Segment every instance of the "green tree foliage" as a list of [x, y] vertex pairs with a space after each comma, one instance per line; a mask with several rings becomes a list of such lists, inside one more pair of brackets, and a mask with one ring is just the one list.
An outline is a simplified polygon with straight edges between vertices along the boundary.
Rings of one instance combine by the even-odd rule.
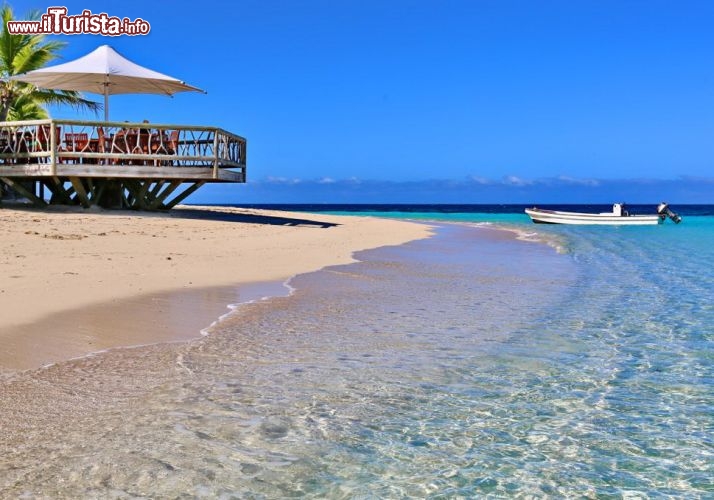
[[[58, 53], [67, 44], [56, 40], [47, 40], [45, 35], [13, 35], [7, 32], [7, 22], [15, 19], [11, 6], [5, 4], [0, 11], [2, 18], [2, 26], [0, 26], [0, 121], [32, 119], [40, 119], [48, 116], [44, 106], [50, 104], [65, 104], [81, 109], [87, 109], [95, 112], [102, 108], [100, 104], [83, 98], [81, 94], [75, 91], [69, 91], [38, 89], [33, 85], [9, 79], [10, 77], [41, 68], [58, 57]], [[40, 16], [39, 12], [32, 12], [23, 20], [38, 20]]]

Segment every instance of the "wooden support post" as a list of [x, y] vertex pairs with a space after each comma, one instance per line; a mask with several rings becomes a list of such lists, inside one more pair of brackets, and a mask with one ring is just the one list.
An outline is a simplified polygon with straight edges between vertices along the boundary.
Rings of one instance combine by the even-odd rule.
[[69, 179], [74, 189], [77, 194], [78, 199], [81, 205], [85, 208], [89, 208], [91, 205], [87, 192], [83, 184], [81, 179], [77, 177], [70, 177]]
[[44, 179], [43, 182], [53, 195], [50, 198], [50, 204], [58, 203], [56, 199], [61, 199], [63, 203], [69, 204], [73, 203], [70, 197], [67, 193], [63, 186], [55, 177], [51, 179]]
[[122, 181], [122, 183], [123, 189], [127, 192], [126, 196], [127, 200], [131, 202], [134, 198], [134, 192], [137, 188], [136, 189], [135, 181], [132, 179], [126, 179]]
[[105, 179], [95, 181], [93, 189], [92, 198], [91, 200], [93, 204], [98, 204], [101, 199], [104, 192], [109, 181]]
[[130, 203], [129, 202], [126, 194], [127, 194], [124, 184], [122, 184], [121, 193], [121, 202], [122, 208], [126, 208], [130, 207]]
[[5, 185], [5, 184], [0, 177], [0, 205], [2, 205], [2, 199], [4, 194], [9, 188], [9, 187]]
[[20, 195], [25, 197], [32, 202], [35, 206], [46, 206], [47, 204], [44, 200], [38, 197], [31, 191], [27, 189], [20, 183], [10, 178], [2, 177], [0, 180]]
[[167, 209], [167, 210], [172, 208], [176, 205], [184, 200], [190, 195], [198, 189], [205, 184], [205, 181], [201, 181], [195, 183], [189, 187], [171, 201], [169, 203], [165, 203], [163, 208]]
[[123, 185], [119, 181], [112, 179], [102, 179], [100, 187], [93, 202], [103, 208], [116, 209], [122, 208], [123, 201], [122, 197], [123, 189]]
[[150, 201], [148, 198], [148, 190], [151, 184], [151, 181], [147, 179], [143, 180], [143, 184], [137, 193], [137, 199], [141, 200], [142, 207], [145, 207], [149, 205]]
[[55, 197], [62, 199], [59, 203], [74, 204], [72, 198], [72, 194], [74, 194], [74, 190], [71, 186], [69, 189], [65, 189], [64, 184], [58, 177], [54, 177], [44, 180], [45, 184], [50, 190], [53, 194], [50, 203], [53, 204], [55, 203]]
[[161, 180], [159, 180], [152, 189], [149, 194], [154, 199], [155, 199], [159, 192], [162, 186], [164, 185], [165, 181]]
[[130, 195], [127, 199], [130, 203], [130, 208], [142, 210], [147, 209], [147, 205], [145, 197], [147, 188], [146, 183], [142, 185], [141, 181], [135, 180], [125, 180], [124, 184]]
[[90, 206], [95, 203], [96, 200], [94, 196], [95, 192], [95, 184], [92, 178], [86, 178], [82, 180], [82, 183], [85, 187], [87, 194], [87, 198], [90, 204]]
[[172, 181], [156, 198], [149, 207], [149, 209], [156, 210], [162, 208], [164, 200], [176, 189], [181, 185], [182, 181]]

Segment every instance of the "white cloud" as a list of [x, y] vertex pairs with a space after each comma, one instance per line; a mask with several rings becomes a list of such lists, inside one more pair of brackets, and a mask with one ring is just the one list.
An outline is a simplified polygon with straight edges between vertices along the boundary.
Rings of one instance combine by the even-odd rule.
[[503, 183], [507, 185], [518, 186], [531, 186], [534, 182], [530, 180], [525, 179], [512, 175], [508, 175], [503, 178]]
[[572, 184], [586, 186], [591, 186], [596, 187], [601, 185], [600, 181], [596, 179], [580, 179], [567, 176], [560, 176], [556, 179], [566, 184]]
[[492, 185], [493, 181], [489, 179], [483, 177], [477, 176], [470, 176], [468, 179], [472, 182], [477, 184], [484, 185]]
[[297, 178], [275, 177], [267, 176], [263, 182], [270, 184], [281, 184], [292, 185], [299, 184], [303, 182], [301, 179]]

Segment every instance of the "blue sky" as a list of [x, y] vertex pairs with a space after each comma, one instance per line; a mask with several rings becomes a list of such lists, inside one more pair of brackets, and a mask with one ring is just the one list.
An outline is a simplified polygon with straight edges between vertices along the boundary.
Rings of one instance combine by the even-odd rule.
[[[157, 96], [112, 96], [112, 119], [219, 126], [248, 138], [248, 185], [204, 187], [189, 200], [196, 202], [470, 202], [606, 202], [623, 199], [632, 202], [714, 203], [714, 1], [561, 1], [353, 0], [157, 2], [88, 2], [11, 2], [18, 17], [32, 8], [43, 11], [50, 5], [65, 5], [72, 15], [86, 9], [132, 19], [140, 17], [152, 24], [150, 35], [137, 37], [61, 36], [68, 43], [62, 58], [69, 61], [107, 42], [134, 61], [207, 90], [207, 95], [188, 93], [169, 98]], [[55, 117], [92, 117], [66, 109], [52, 109]]]

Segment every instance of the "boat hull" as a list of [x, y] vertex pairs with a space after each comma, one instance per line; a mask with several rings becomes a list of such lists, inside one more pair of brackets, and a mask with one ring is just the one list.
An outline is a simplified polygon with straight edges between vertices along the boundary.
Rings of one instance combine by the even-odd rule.
[[558, 211], [539, 209], [534, 208], [525, 210], [534, 223], [557, 224], [584, 225], [656, 225], [662, 223], [663, 219], [658, 215], [633, 215], [627, 216], [611, 214], [594, 214]]

